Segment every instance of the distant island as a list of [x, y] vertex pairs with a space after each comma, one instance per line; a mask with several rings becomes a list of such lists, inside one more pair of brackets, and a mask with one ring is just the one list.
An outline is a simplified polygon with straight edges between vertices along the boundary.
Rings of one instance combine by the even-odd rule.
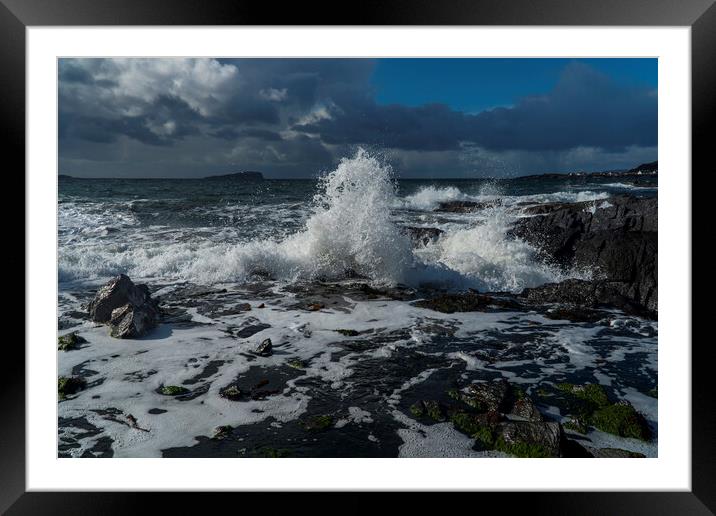
[[229, 180], [252, 181], [263, 181], [264, 178], [261, 172], [251, 171], [244, 171], [240, 172], [228, 174], [207, 176], [203, 179], [214, 180]]
[[63, 174], [59, 174], [58, 177], [58, 179], [74, 179], [74, 177], [69, 175]]

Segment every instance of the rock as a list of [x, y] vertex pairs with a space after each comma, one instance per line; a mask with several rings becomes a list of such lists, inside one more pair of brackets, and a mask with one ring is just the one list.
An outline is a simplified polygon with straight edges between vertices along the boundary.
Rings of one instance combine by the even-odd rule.
[[243, 394], [241, 390], [235, 385], [230, 385], [220, 391], [220, 396], [227, 399], [231, 401], [238, 401], [243, 398]]
[[333, 418], [329, 415], [316, 415], [318, 416], [313, 416], [303, 421], [301, 426], [307, 431], [316, 432], [323, 431], [327, 429], [333, 425]]
[[597, 277], [603, 280], [594, 284], [600, 288], [601, 302], [608, 304], [609, 299], [625, 299], [641, 309], [655, 313], [657, 309], [657, 294], [658, 200], [654, 198], [638, 198], [631, 196], [616, 196], [609, 199], [578, 203], [557, 203], [525, 208], [525, 213], [536, 216], [520, 219], [511, 231], [512, 235], [523, 239], [539, 248], [545, 260], [566, 268], [585, 268], [594, 270]]
[[163, 395], [170, 396], [176, 396], [189, 393], [189, 390], [185, 388], [180, 386], [169, 385], [167, 386], [163, 386], [159, 389], [159, 393]]
[[556, 308], [548, 310], [544, 315], [546, 318], [554, 320], [568, 320], [574, 322], [579, 322], [594, 323], [604, 319], [610, 315], [605, 312], [579, 306], [561, 306]]
[[506, 421], [498, 425], [496, 432], [495, 449], [520, 457], [560, 457], [560, 446], [563, 435], [562, 429], [559, 423], [553, 422], [511, 421]]
[[58, 337], [58, 350], [67, 351], [71, 350], [76, 349], [79, 344], [87, 342], [83, 337], [79, 336], [76, 332], [73, 332], [68, 334]]
[[211, 439], [218, 440], [222, 440], [227, 438], [231, 436], [233, 430], [233, 426], [227, 425], [217, 426]]
[[534, 422], [541, 422], [544, 420], [542, 415], [539, 411], [530, 397], [525, 395], [515, 401], [509, 414]]
[[58, 378], [58, 396], [60, 400], [64, 400], [68, 396], [78, 392], [86, 387], [86, 380], [79, 376], [72, 376], [68, 377], [62, 376]]
[[468, 213], [495, 207], [501, 206], [502, 202], [500, 198], [495, 200], [482, 202], [468, 201], [451, 201], [441, 202], [438, 207], [434, 211], [440, 212], [457, 213]]
[[477, 383], [471, 384], [466, 390], [461, 397], [462, 401], [479, 411], [487, 412], [494, 411], [504, 413], [509, 411], [508, 400], [508, 395], [512, 386], [504, 379], [499, 379], [491, 382]]
[[439, 402], [434, 400], [427, 400], [422, 402], [425, 409], [425, 413], [432, 419], [438, 422], [442, 422], [446, 421], [446, 417], [443, 408]]
[[404, 227], [400, 229], [409, 236], [414, 245], [420, 245], [425, 246], [438, 240], [438, 238], [445, 232], [442, 230], [437, 228], [415, 227]]
[[592, 414], [591, 418], [591, 422], [593, 426], [603, 431], [624, 437], [630, 437], [642, 440], [647, 441], [651, 438], [651, 431], [644, 417], [634, 409], [630, 403], [624, 400], [622, 400], [614, 404], [599, 409]]
[[113, 310], [110, 322], [111, 330], [110, 335], [116, 338], [137, 338], [142, 336], [156, 326], [158, 315], [155, 307], [145, 304], [138, 307], [133, 307], [130, 303]]
[[630, 296], [628, 284], [603, 280], [589, 280], [569, 279], [558, 283], [545, 284], [538, 287], [525, 289], [518, 296], [525, 299], [532, 305], [558, 304], [567, 306], [560, 306], [545, 314], [548, 318], [557, 319], [564, 319], [582, 322], [596, 322], [608, 315], [597, 310], [589, 310], [600, 307], [613, 307], [621, 309], [629, 313], [651, 318], [656, 318], [656, 311], [636, 301], [634, 291]]
[[266, 357], [272, 355], [272, 342], [270, 338], [268, 338], [261, 342], [254, 352], [257, 355]]
[[357, 336], [360, 334], [358, 331], [350, 329], [335, 329], [337, 330], [332, 330], [334, 331], [348, 337]]
[[566, 421], [563, 427], [581, 434], [586, 434], [588, 430], [588, 423], [583, 417], [575, 416]]
[[446, 313], [481, 311], [489, 308], [518, 309], [522, 306], [513, 299], [506, 297], [497, 297], [479, 293], [473, 290], [467, 292], [444, 294], [428, 299], [421, 300], [414, 302], [414, 306], [431, 309], [439, 312]]
[[575, 385], [564, 383], [558, 385], [558, 389], [576, 398], [580, 403], [576, 407], [578, 414], [572, 417], [567, 428], [586, 434], [587, 426], [590, 425], [602, 431], [623, 437], [630, 437], [646, 441], [651, 438], [651, 430], [645, 418], [626, 400], [619, 400], [613, 403], [602, 385], [594, 384]]
[[111, 335], [118, 338], [138, 338], [157, 325], [159, 317], [159, 310], [157, 304], [151, 297], [147, 285], [135, 285], [127, 276], [123, 274], [111, 280], [99, 290], [88, 306], [89, 317], [94, 321], [111, 325]]

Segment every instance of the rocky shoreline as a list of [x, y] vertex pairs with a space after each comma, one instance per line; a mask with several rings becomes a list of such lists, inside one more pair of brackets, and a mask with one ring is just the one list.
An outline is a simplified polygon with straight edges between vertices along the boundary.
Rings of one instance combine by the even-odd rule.
[[[643, 457], [639, 443], [654, 443], [656, 426], [622, 395], [637, 390], [640, 396], [657, 397], [656, 384], [629, 362], [613, 364], [595, 350], [594, 366], [560, 369], [567, 355], [558, 341], [541, 348], [571, 324], [594, 336], [594, 350], [608, 338], [630, 342], [636, 334], [653, 336], [648, 324], [633, 330], [628, 315], [649, 320], [657, 319], [657, 199], [620, 196], [587, 203], [558, 203], [523, 207], [524, 218], [518, 220], [510, 234], [537, 246], [543, 260], [563, 269], [596, 266], [598, 274], [591, 280], [570, 279], [525, 290], [519, 293], [421, 290], [400, 286], [380, 288], [357, 276], [341, 281], [313, 281], [278, 287], [267, 279], [232, 287], [137, 285], [122, 274], [95, 292], [73, 293], [85, 310], [69, 309], [61, 315], [58, 348], [62, 361], [76, 352], [84, 361], [68, 363], [59, 379], [60, 456], [114, 456], [113, 439], [103, 431], [103, 425], [119, 425], [122, 431], [152, 433], [152, 421], [182, 412], [182, 407], [217, 406], [217, 423], [212, 434], [195, 435], [194, 445], [162, 447], [162, 456], [399, 456], [420, 448], [411, 444], [446, 439], [465, 444], [464, 456], [569, 457]], [[146, 413], [131, 412], [93, 392], [117, 372], [106, 364], [127, 362], [122, 382], [136, 384], [137, 395], [153, 400]], [[186, 337], [175, 351], [153, 349], [151, 338], [163, 327]], [[415, 246], [429, 245], [442, 237], [437, 228], [405, 227]], [[441, 204], [436, 211], [460, 213], [491, 208], [499, 204], [459, 202]], [[187, 373], [168, 375], [154, 364], [162, 364], [162, 353], [177, 353]], [[377, 315], [390, 310], [412, 314], [411, 325], [389, 327]], [[601, 385], [600, 374], [636, 375], [630, 384]], [[302, 407], [296, 415], [281, 417], [275, 406], [290, 402]], [[485, 328], [465, 332], [459, 329], [474, 320], [477, 312], [488, 321]], [[556, 370], [545, 381], [530, 367], [536, 361]], [[616, 437], [614, 446], [594, 446], [588, 435]], [[248, 423], [227, 417], [234, 409], [252, 415]], [[142, 357], [153, 354], [158, 357], [140, 367]], [[338, 373], [338, 365], [352, 372], [345, 378]], [[238, 373], [226, 372], [241, 362]], [[93, 406], [83, 411], [80, 401]], [[304, 350], [312, 342], [316, 351]], [[628, 321], [623, 328], [614, 321]]]

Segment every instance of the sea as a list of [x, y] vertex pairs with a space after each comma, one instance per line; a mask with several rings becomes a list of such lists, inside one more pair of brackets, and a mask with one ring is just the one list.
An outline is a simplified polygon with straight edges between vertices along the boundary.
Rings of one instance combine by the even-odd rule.
[[[361, 296], [356, 284], [385, 288], [467, 290], [518, 293], [527, 288], [571, 278], [590, 279], [594, 270], [565, 270], [544, 262], [535, 247], [510, 235], [510, 228], [531, 204], [584, 201], [587, 211], [605, 207], [613, 195], [657, 196], [656, 178], [571, 176], [494, 179], [401, 179], [382, 159], [361, 151], [332, 170], [307, 179], [244, 181], [232, 179], [60, 179], [58, 190], [58, 334], [76, 332], [87, 341], [74, 351], [58, 351], [58, 375], [83, 375], [88, 388], [59, 403], [58, 455], [72, 457], [255, 456], [362, 457], [498, 457], [500, 453], [474, 450], [474, 442], [447, 422], [425, 422], [410, 416], [409, 404], [457, 386], [502, 377], [525, 388], [549, 417], [564, 421], [564, 410], [548, 396], [560, 382], [598, 383], [642, 412], [658, 437], [657, 401], [651, 393], [657, 386], [657, 322], [611, 310], [604, 322], [582, 323], [549, 319], [536, 312], [472, 312], [445, 314], [415, 306], [412, 300]], [[138, 340], [120, 340], [109, 337], [107, 328], [85, 319], [86, 305], [98, 287], [120, 273], [149, 286], [153, 296], [179, 316]], [[576, 437], [594, 448], [618, 448], [656, 457], [658, 438], [648, 443], [592, 430]], [[485, 208], [463, 214], [439, 210], [442, 202], [481, 201]], [[415, 243], [404, 228], [439, 228], [440, 236]], [[305, 431], [306, 419], [328, 415], [332, 424], [321, 432]], [[227, 385], [239, 385], [247, 399], [232, 401], [220, 395]], [[275, 351], [270, 357], [256, 357], [251, 350], [270, 337]], [[189, 394], [171, 398], [160, 393], [163, 385], [183, 386]], [[229, 436], [215, 437], [219, 427], [232, 428]]]

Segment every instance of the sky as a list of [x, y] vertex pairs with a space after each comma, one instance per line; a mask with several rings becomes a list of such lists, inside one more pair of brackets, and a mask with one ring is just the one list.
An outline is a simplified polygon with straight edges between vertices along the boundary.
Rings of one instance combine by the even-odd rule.
[[436, 178], [504, 177], [551, 172], [619, 170], [657, 159], [657, 60], [621, 58], [585, 59], [331, 59], [92, 58], [59, 60], [59, 173], [80, 177], [163, 177], [188, 178], [256, 169], [269, 178], [315, 177], [363, 147], [389, 161], [398, 177]]

